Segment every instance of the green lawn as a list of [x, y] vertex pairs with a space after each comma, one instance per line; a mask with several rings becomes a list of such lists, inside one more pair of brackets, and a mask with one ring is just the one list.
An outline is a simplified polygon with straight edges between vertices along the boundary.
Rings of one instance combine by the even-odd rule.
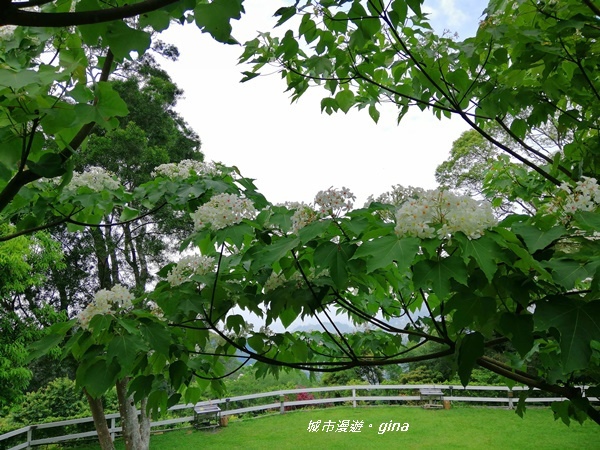
[[[448, 410], [426, 410], [416, 407], [388, 406], [354, 408], [344, 407], [298, 411], [252, 419], [231, 421], [227, 427], [212, 431], [195, 431], [189, 430], [175, 431], [153, 436], [151, 442], [151, 450], [197, 449], [201, 448], [258, 450], [269, 449], [312, 449], [319, 448], [348, 450], [369, 448], [444, 449], [564, 449], [593, 450], [600, 449], [600, 426], [588, 421], [583, 426], [573, 422], [569, 428], [559, 421], [554, 421], [549, 409], [528, 409], [524, 419], [517, 416], [513, 410], [459, 407]], [[337, 425], [341, 420], [365, 422], [360, 432], [337, 432]], [[408, 431], [389, 431], [382, 434], [378, 433], [380, 425], [391, 421], [395, 423], [409, 423]], [[319, 431], [308, 432], [309, 422], [321, 420]], [[323, 425], [328, 421], [335, 422], [335, 428], [329, 432], [323, 431]], [[85, 446], [77, 450], [93, 450], [99, 446]]]

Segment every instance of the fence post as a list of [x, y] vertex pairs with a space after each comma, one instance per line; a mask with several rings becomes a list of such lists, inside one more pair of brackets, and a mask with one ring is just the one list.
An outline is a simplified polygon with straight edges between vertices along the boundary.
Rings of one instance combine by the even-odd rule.
[[509, 388], [508, 397], [508, 399], [509, 409], [513, 409], [513, 393], [512, 388]]
[[28, 430], [27, 431], [27, 449], [32, 448], [31, 446], [32, 436], [32, 432], [35, 427], [36, 426], [30, 426]]
[[116, 430], [116, 419], [114, 416], [112, 419], [111, 417], [110, 434], [111, 438], [113, 441], [114, 443], [116, 433], [115, 428]]
[[353, 408], [355, 408], [357, 407], [356, 396], [356, 390], [354, 387], [352, 390], [353, 406]]
[[285, 399], [284, 395], [280, 395], [280, 414], [284, 414], [285, 410], [285, 408], [284, 403]]

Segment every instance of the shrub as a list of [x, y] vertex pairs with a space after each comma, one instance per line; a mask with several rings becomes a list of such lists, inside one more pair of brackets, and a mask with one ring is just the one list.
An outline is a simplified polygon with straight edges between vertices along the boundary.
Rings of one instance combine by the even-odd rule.
[[13, 411], [13, 417], [15, 421], [25, 424], [34, 424], [38, 423], [91, 415], [87, 403], [84, 398], [81, 389], [76, 387], [75, 382], [66, 378], [58, 378], [40, 390], [28, 393], [21, 407]]

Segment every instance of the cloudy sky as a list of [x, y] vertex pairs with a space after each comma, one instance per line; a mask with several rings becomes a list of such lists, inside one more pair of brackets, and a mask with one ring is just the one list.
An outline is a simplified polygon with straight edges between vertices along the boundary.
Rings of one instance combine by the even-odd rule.
[[[255, 179], [260, 190], [272, 202], [295, 201], [311, 202], [318, 191], [332, 187], [348, 187], [358, 196], [357, 205], [361, 206], [370, 194], [381, 194], [395, 184], [419, 186], [426, 188], [435, 188], [434, 169], [446, 158], [453, 142], [466, 127], [459, 119], [437, 121], [430, 112], [412, 112], [397, 126], [394, 108], [384, 109], [378, 125], [374, 124], [366, 111], [351, 111], [346, 115], [340, 113], [329, 116], [320, 112], [320, 101], [326, 92], [317, 88], [310, 90], [297, 102], [291, 104], [284, 83], [276, 73], [240, 85], [241, 71], [248, 69], [236, 64], [242, 48], [217, 43], [193, 25], [171, 27], [161, 38], [180, 47], [181, 56], [178, 62], [163, 64], [174, 80], [185, 92], [185, 98], [178, 104], [178, 111], [200, 136], [206, 158], [237, 166], [244, 175]], [[436, 29], [457, 31], [462, 38], [474, 33], [479, 17], [487, 2], [483, 0], [430, 0], [425, 3]], [[253, 39], [258, 31], [269, 31], [274, 23], [272, 15], [284, 2], [273, 0], [246, 1], [246, 14], [234, 26], [233, 35], [241, 42]]]

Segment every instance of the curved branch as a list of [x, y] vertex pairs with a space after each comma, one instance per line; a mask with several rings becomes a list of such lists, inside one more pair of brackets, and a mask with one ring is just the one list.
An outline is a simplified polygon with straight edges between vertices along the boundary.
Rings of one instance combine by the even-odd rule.
[[457, 113], [476, 131], [487, 140], [513, 157], [532, 169], [557, 186], [558, 186], [562, 183], [556, 178], [537, 165], [500, 142], [476, 124], [463, 112]]
[[[316, 309], [311, 304], [310, 307], [316, 320], [317, 320], [322, 328], [329, 336], [332, 340], [340, 349], [344, 353], [350, 358], [355, 358], [356, 356], [353, 350], [343, 335], [326, 312], [324, 308], [322, 308], [324, 313], [331, 323], [342, 341], [346, 345], [346, 349], [339, 343], [333, 335], [324, 325], [318, 316]], [[301, 266], [296, 254], [292, 251], [292, 255], [297, 266], [314, 299], [317, 300], [318, 298], [313, 288]]]
[[596, 6], [592, 1], [593, 0], [583, 0], [583, 2], [595, 15], [600, 16], [600, 7]]
[[223, 256], [225, 245], [224, 241], [221, 246], [220, 252], [215, 275], [215, 279], [213, 285], [213, 289], [211, 297], [211, 301], [209, 314], [207, 317], [208, 322], [212, 321], [212, 316], [214, 307], [214, 303], [216, 294], [218, 280], [220, 268]]
[[[29, 168], [16, 174], [7, 184], [0, 193], [0, 212], [6, 208], [18, 193], [21, 188], [30, 183], [40, 179], [42, 176], [34, 173]], [[65, 163], [80, 146], [90, 133], [95, 125], [95, 121], [83, 126], [67, 146], [58, 154]], [[113, 54], [109, 49], [105, 58], [100, 79], [99, 81], [107, 81], [108, 79], [114, 58]], [[98, 103], [98, 98], [94, 98], [94, 105]], [[2, 16], [0, 13], [0, 24]]]
[[[407, 330], [398, 328], [391, 325], [366, 313], [353, 305], [334, 290], [336, 298], [336, 302], [353, 313], [366, 321], [375, 325], [385, 331], [395, 333], [416, 336], [442, 344], [449, 344], [444, 338], [439, 337], [415, 330]], [[413, 326], [417, 327], [413, 321]]]
[[0, 13], [0, 26], [5, 25], [10, 25], [38, 27], [63, 27], [96, 24], [133, 17], [146, 13], [151, 12], [172, 4], [176, 3], [181, 0], [146, 0], [139, 3], [106, 9], [78, 12], [50, 13], [44, 13], [20, 10], [21, 6], [9, 5], [4, 11]]
[[205, 377], [198, 374], [196, 370], [192, 370], [193, 375], [201, 379], [208, 380], [220, 380], [226, 378], [231, 375], [237, 372], [241, 369], [249, 362], [251, 358], [247, 357], [244, 362], [241, 363], [238, 367], [227, 373], [221, 376], [217, 377]]

